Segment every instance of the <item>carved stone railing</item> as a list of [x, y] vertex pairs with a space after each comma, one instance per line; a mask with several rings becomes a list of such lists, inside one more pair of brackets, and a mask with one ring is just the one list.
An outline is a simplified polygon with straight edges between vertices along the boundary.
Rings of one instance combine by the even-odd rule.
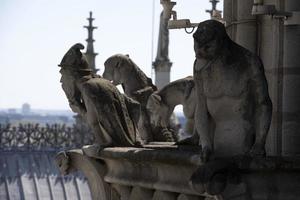
[[78, 148], [86, 144], [91, 144], [93, 140], [93, 135], [85, 130], [80, 129], [75, 126], [69, 127], [63, 124], [59, 124], [47, 125], [44, 127], [40, 127], [39, 124], [20, 124], [17, 126], [12, 126], [9, 124], [0, 124], [0, 150], [45, 150], [49, 151], [50, 150], [69, 149]]
[[207, 163], [202, 163], [200, 157], [200, 151], [196, 148], [180, 147], [173, 145], [159, 145], [147, 145], [143, 148], [128, 148], [122, 147], [107, 148], [96, 154], [91, 154], [87, 148], [79, 149], [60, 153], [56, 158], [57, 163], [62, 172], [66, 174], [76, 170], [82, 171], [88, 179], [91, 188], [93, 199], [110, 200], [155, 200], [159, 199], [168, 200], [181, 200], [228, 199], [267, 200], [271, 199], [284, 200], [288, 199], [293, 200], [299, 199], [300, 192], [300, 157], [287, 158], [275, 157], [260, 158], [244, 156], [240, 156], [229, 158], [218, 158]]

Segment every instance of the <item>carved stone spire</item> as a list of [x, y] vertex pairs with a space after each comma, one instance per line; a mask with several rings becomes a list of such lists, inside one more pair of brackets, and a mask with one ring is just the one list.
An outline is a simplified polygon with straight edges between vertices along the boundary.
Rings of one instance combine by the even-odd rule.
[[87, 46], [85, 55], [88, 61], [90, 67], [93, 71], [95, 74], [98, 70], [97, 68], [96, 70], [95, 59], [95, 58], [98, 54], [94, 52], [94, 48], [93, 44], [95, 40], [93, 38], [93, 30], [97, 28], [98, 27], [93, 26], [93, 22], [94, 18], [92, 18], [92, 12], [89, 13], [89, 18], [86, 19], [90, 22], [89, 23], [88, 26], [84, 26], [84, 28], [87, 28], [88, 32], [88, 38], [86, 39], [87, 43]]
[[206, 10], [206, 12], [210, 14], [211, 18], [217, 17], [214, 15], [218, 15], [221, 14], [221, 11], [217, 10], [216, 6], [217, 8], [217, 3], [219, 3], [219, 0], [210, 0], [210, 1], [212, 4], [212, 9], [210, 10]]
[[169, 45], [169, 35], [168, 24], [169, 18], [166, 18], [164, 14], [163, 15], [164, 11], [161, 12], [160, 19], [159, 34], [157, 51], [157, 55], [155, 60], [153, 63], [153, 67], [155, 70], [155, 83], [158, 88], [161, 88], [170, 82], [170, 71], [172, 64], [169, 59], [168, 51]]

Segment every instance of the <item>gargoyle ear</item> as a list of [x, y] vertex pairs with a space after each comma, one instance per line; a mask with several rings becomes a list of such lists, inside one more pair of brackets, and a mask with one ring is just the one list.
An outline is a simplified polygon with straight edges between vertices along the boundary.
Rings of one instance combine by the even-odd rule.
[[130, 57], [129, 54], [125, 54], [126, 57], [127, 55], [128, 59]]

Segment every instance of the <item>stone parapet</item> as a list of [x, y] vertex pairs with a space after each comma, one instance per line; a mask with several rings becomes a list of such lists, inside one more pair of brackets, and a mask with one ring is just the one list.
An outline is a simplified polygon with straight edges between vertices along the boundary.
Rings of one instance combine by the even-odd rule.
[[57, 163], [62, 172], [66, 174], [78, 169], [83, 172], [89, 181], [93, 199], [122, 200], [128, 199], [132, 200], [147, 199], [172, 199], [176, 200], [187, 199], [257, 199], [261, 200], [266, 199], [298, 199], [300, 191], [300, 184], [298, 181], [300, 178], [300, 158], [291, 157], [287, 158], [278, 157], [256, 158], [244, 156], [238, 156], [230, 158], [218, 158], [206, 163], [201, 162], [200, 155], [200, 149], [188, 147], [180, 147], [175, 145], [165, 144], [157, 144], [153, 145], [147, 145], [142, 148], [125, 148], [117, 147], [104, 149], [100, 153], [94, 154], [86, 148], [59, 153], [56, 158]]

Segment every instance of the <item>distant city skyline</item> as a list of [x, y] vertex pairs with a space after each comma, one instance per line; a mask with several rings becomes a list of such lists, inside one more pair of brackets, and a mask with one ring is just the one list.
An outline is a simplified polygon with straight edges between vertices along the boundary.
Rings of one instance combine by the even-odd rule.
[[[152, 11], [153, 0], [143, 1], [136, 0], [120, 1], [109, 1], [89, 0], [85, 1], [75, 0], [1, 0], [0, 5], [0, 25], [2, 29], [0, 35], [1, 48], [0, 53], [1, 57], [0, 62], [0, 89], [1, 93], [0, 102], [0, 108], [21, 108], [23, 103], [29, 103], [32, 109], [43, 109], [70, 110], [64, 93], [61, 88], [58, 64], [69, 47], [75, 43], [80, 42], [86, 46], [87, 31], [82, 27], [88, 24], [87, 19], [91, 10], [95, 19], [94, 24], [99, 28], [94, 31], [95, 51], [100, 54], [96, 57], [96, 66], [99, 70], [98, 74], [103, 74], [103, 62], [110, 56], [117, 53], [129, 54], [136, 64], [150, 77], [152, 73], [151, 66], [156, 54], [158, 31], [159, 15], [162, 9], [159, 0], [155, 0], [154, 35], [152, 47]], [[169, 58], [173, 64], [171, 71], [171, 81], [191, 75], [194, 58], [192, 35], [188, 35], [183, 29], [180, 30], [170, 30]], [[199, 22], [210, 18], [209, 14], [204, 11], [211, 8], [210, 0], [191, 0], [187, 1], [178, 1], [174, 8], [179, 19], [188, 18], [193, 22]], [[218, 5], [218, 9], [222, 10], [223, 0]]]
[[[69, 109], [32, 109], [31, 108], [30, 113], [26, 113], [30, 115], [31, 114], [48, 115], [60, 115], [71, 116], [76, 115]], [[22, 111], [22, 107], [16, 107], [14, 108], [0, 108], [0, 113], [10, 113], [25, 114]]]

